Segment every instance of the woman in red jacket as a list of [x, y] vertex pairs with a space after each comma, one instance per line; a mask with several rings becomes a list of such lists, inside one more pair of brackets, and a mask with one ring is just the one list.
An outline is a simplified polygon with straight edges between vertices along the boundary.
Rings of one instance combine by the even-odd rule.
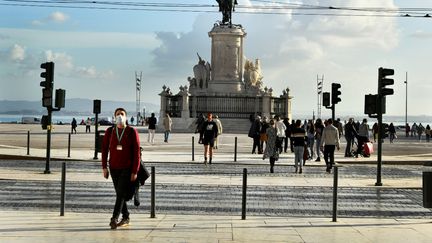
[[[116, 120], [116, 125], [107, 129], [103, 138], [102, 151], [102, 160], [103, 176], [108, 179], [110, 170], [116, 194], [116, 200], [110, 224], [111, 230], [121, 226], [125, 226], [129, 224], [129, 214], [126, 203], [127, 198], [130, 193], [132, 187], [132, 183], [136, 180], [140, 162], [140, 146], [139, 135], [135, 129], [126, 125], [127, 118], [126, 117], [127, 114], [124, 108], [117, 108], [114, 113]], [[118, 222], [120, 211], [122, 214], [122, 220]], [[109, 172], [108, 169], [108, 163], [109, 165]]]

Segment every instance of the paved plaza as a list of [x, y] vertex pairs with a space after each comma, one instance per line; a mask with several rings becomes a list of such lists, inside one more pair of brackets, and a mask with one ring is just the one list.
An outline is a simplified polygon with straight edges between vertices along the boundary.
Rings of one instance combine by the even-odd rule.
[[[140, 133], [146, 165], [156, 169], [156, 218], [150, 218], [150, 181], [143, 187], [141, 207], [131, 206], [131, 226], [110, 231], [108, 224], [115, 197], [111, 181], [103, 179], [99, 160], [93, 160], [92, 136], [88, 134], [72, 135], [71, 157], [67, 158], [67, 136], [57, 134], [63, 139], [54, 144], [53, 159], [50, 164], [51, 174], [44, 174], [45, 160], [26, 159], [26, 135], [0, 135], [0, 153], [4, 159], [0, 159], [0, 208], [4, 219], [0, 223], [0, 242], [219, 242], [432, 242], [432, 210], [423, 207], [422, 184], [423, 162], [430, 158], [430, 145], [412, 140], [401, 140], [392, 148], [384, 146], [382, 187], [376, 187], [376, 158], [343, 158], [341, 151], [336, 154], [336, 160], [340, 163], [339, 174], [337, 223], [332, 221], [333, 174], [325, 173], [324, 162], [308, 161], [303, 174], [294, 174], [292, 153], [283, 153], [273, 175], [269, 173], [268, 161], [263, 161], [259, 155], [250, 154], [251, 140], [242, 134], [223, 134], [220, 149], [216, 151], [214, 164], [205, 166], [202, 162], [202, 147], [196, 143], [194, 160], [192, 160], [191, 138], [197, 134], [173, 134], [169, 143], [157, 142], [153, 145], [146, 143], [146, 133]], [[60, 216], [60, 190], [61, 166], [64, 161], [67, 168], [65, 216]], [[247, 207], [246, 220], [241, 220], [242, 176], [244, 168], [248, 170]], [[35, 158], [44, 158], [43, 140], [42, 135], [38, 143], [35, 137], [29, 154]], [[234, 162], [234, 137], [238, 137], [238, 154]], [[412, 150], [418, 152], [412, 156]]]

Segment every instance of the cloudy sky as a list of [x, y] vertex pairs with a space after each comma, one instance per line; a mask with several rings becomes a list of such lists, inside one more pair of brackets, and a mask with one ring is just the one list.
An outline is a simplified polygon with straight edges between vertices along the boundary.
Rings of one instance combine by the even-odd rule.
[[[83, 98], [109, 100], [135, 101], [135, 71], [142, 72], [144, 89], [141, 95], [142, 102], [159, 104], [159, 94], [165, 84], [176, 92], [179, 86], [188, 84], [187, 77], [193, 75], [192, 68], [197, 62], [197, 52], [206, 60], [210, 60], [210, 40], [208, 33], [216, 21], [222, 19], [215, 0], [164, 0], [157, 3], [189, 3], [194, 5], [175, 11], [168, 11], [167, 5], [159, 7], [159, 11], [131, 10], [119, 10], [120, 6], [113, 5], [103, 6], [115, 9], [105, 9], [95, 5], [83, 5], [91, 8], [69, 8], [77, 5], [52, 4], [48, 7], [28, 7], [21, 1], [0, 1], [0, 100], [39, 100], [41, 96], [40, 77], [40, 63], [47, 61], [55, 61], [55, 88], [67, 89], [67, 98]], [[233, 22], [242, 25], [247, 33], [244, 52], [248, 59], [260, 58], [264, 85], [274, 89], [277, 96], [288, 86], [292, 92], [294, 116], [298, 114], [310, 114], [317, 109], [317, 75], [324, 76], [324, 91], [329, 91], [332, 82], [342, 83], [342, 102], [337, 105], [337, 113], [359, 115], [363, 114], [364, 94], [377, 93], [377, 69], [381, 66], [395, 69], [395, 94], [387, 98], [387, 115], [405, 115], [405, 78], [408, 71], [408, 107], [410, 115], [431, 115], [432, 91], [431, 69], [432, 45], [432, 18], [416, 17], [382, 17], [392, 10], [411, 8], [422, 8], [410, 16], [432, 15], [432, 1], [418, 0], [303, 0], [293, 1], [289, 0], [267, 1], [238, 0], [239, 6], [233, 16]], [[304, 10], [305, 6], [356, 8], [362, 10], [370, 8], [381, 8], [382, 12], [336, 10], [328, 11]], [[263, 6], [289, 6], [282, 15], [273, 9], [264, 14]], [[323, 109], [323, 115], [330, 114], [329, 110]], [[213, 6], [199, 8], [197, 4]], [[402, 14], [398, 11], [393, 16]], [[244, 12], [259, 12], [253, 14]], [[308, 13], [322, 13], [317, 15]]]

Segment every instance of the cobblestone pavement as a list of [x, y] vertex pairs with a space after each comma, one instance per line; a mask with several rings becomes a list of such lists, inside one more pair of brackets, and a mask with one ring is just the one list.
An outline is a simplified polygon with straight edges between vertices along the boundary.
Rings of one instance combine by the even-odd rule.
[[[247, 214], [253, 216], [289, 216], [332, 217], [332, 186], [327, 185], [317, 186], [299, 186], [288, 182], [292, 179], [300, 175], [292, 173], [292, 166], [278, 166], [278, 173], [272, 174], [267, 173], [268, 167], [261, 165], [251, 165], [215, 164], [211, 166], [205, 166], [197, 164], [153, 163], [148, 163], [147, 166], [155, 166], [157, 178], [161, 176], [228, 176], [241, 179], [243, 166], [248, 168], [248, 178], [263, 178], [282, 177], [289, 181], [284, 185], [254, 185], [248, 186], [247, 203]], [[203, 183], [156, 183], [156, 213], [173, 214], [241, 215], [241, 186], [228, 184], [210, 184], [203, 181]], [[343, 217], [385, 217], [430, 218], [432, 214], [430, 209], [422, 208], [422, 188], [339, 187], [338, 192], [338, 216]], [[54, 211], [60, 208], [60, 181], [46, 180], [28, 180], [0, 180], [0, 208], [5, 209], [25, 209], [45, 211]], [[81, 212], [111, 212], [115, 200], [111, 181], [100, 182], [96, 181], [68, 180], [66, 186], [66, 211]], [[383, 172], [383, 178], [403, 179], [410, 178], [416, 178], [420, 180], [422, 175], [419, 166], [386, 166]], [[340, 168], [339, 174], [340, 178], [361, 179], [375, 178], [376, 167], [369, 165], [351, 165]], [[100, 173], [100, 162], [82, 162], [67, 161], [67, 173]], [[12, 168], [25, 171], [41, 171], [42, 165], [41, 161], [0, 161], [0, 169]], [[132, 213], [148, 214], [150, 210], [150, 187], [148, 183], [144, 188], [142, 194], [142, 205], [138, 208], [130, 206]], [[311, 179], [327, 178], [331, 183], [333, 176], [323, 173], [323, 167], [308, 167], [307, 172], [300, 176]], [[59, 171], [62, 163], [58, 161], [51, 161], [52, 170]]]

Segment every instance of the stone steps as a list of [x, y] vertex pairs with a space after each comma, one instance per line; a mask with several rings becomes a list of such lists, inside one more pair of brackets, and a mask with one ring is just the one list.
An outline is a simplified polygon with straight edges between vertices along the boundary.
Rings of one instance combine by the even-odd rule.
[[251, 124], [252, 123], [248, 120], [250, 119], [236, 119], [222, 118], [220, 120], [222, 124], [224, 134], [225, 133], [245, 133], [247, 134], [250, 128]]

